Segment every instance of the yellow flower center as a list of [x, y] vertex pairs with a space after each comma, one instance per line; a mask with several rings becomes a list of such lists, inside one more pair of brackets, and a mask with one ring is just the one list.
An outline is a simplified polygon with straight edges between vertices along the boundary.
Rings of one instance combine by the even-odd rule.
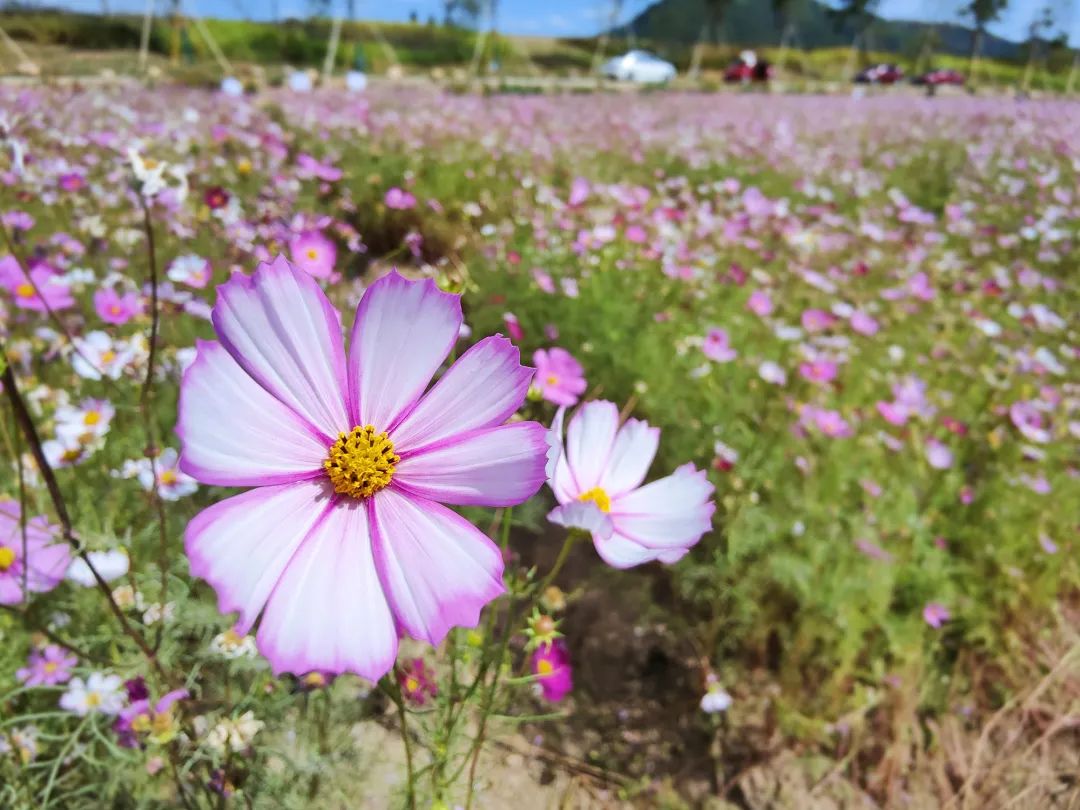
[[372, 425], [364, 427], [355, 426], [349, 434], [342, 433], [331, 447], [324, 468], [337, 493], [357, 498], [367, 498], [388, 485], [393, 477], [395, 466], [401, 459], [394, 452], [394, 447], [386, 432], [378, 433]]
[[151, 723], [150, 717], [144, 713], [140, 713], [131, 720], [131, 727], [135, 732], [144, 733], [149, 730]]
[[558, 381], [558, 377], [553, 374], [546, 376], [546, 383], [551, 386], [557, 385]]
[[238, 646], [242, 641], [241, 636], [232, 627], [224, 632], [223, 637], [223, 643], [230, 646]]
[[252, 162], [248, 159], [244, 158], [239, 161], [237, 165], [237, 169], [240, 174], [247, 174], [251, 172], [253, 167]]
[[58, 663], [53, 661], [45, 662], [43, 669], [48, 674], [52, 674], [58, 669], [59, 665]]
[[87, 708], [95, 708], [100, 705], [102, 700], [101, 695], [95, 692], [91, 692], [87, 694], [86, 701]]
[[306, 257], [311, 261], [315, 261], [318, 257], [318, 253], [317, 249], [313, 248], [308, 248], [305, 252]]
[[154, 715], [151, 724], [151, 728], [154, 735], [158, 737], [165, 737], [171, 734], [173, 727], [173, 716], [171, 711], [168, 711]]
[[177, 475], [175, 471], [170, 469], [168, 469], [161, 472], [160, 477], [160, 482], [164, 485], [169, 485], [177, 483]]
[[553, 665], [550, 660], [542, 659], [537, 662], [537, 674], [546, 676], [552, 674], [554, 670]]
[[29, 299], [34, 298], [36, 294], [34, 287], [29, 282], [25, 282], [15, 287], [15, 295], [20, 298]]
[[84, 414], [83, 420], [85, 425], [90, 426], [96, 425], [100, 422], [101, 418], [100, 412], [94, 411], [89, 411]]
[[110, 363], [114, 361], [116, 357], [116, 352], [112, 350], [107, 350], [101, 354], [101, 359], [102, 363], [106, 364]]
[[405, 685], [408, 692], [414, 692], [418, 690], [420, 685], [418, 680], [414, 677], [410, 677], [406, 679]]
[[14, 549], [7, 547], [0, 547], [0, 573], [9, 570], [15, 562], [16, 556]]
[[611, 500], [607, 493], [600, 487], [596, 487], [583, 493], [579, 497], [579, 501], [593, 501], [602, 513], [609, 513], [611, 509]]

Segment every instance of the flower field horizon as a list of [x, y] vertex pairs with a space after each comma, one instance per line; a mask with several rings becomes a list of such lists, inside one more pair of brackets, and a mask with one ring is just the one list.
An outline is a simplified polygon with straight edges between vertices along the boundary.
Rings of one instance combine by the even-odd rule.
[[1046, 807], [1074, 802], [1080, 672], [1080, 300], [1076, 261], [1080, 227], [1080, 103], [1000, 99], [697, 94], [473, 96], [408, 86], [235, 95], [173, 86], [80, 88], [0, 87], [0, 337], [3, 347], [0, 489], [0, 807], [707, 807]]

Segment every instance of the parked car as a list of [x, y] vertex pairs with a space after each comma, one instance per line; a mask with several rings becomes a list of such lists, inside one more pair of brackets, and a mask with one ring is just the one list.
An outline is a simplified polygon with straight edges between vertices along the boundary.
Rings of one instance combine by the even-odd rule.
[[955, 70], [949, 69], [939, 69], [929, 71], [912, 79], [913, 84], [931, 87], [935, 87], [948, 85], [957, 86], [963, 86], [966, 82], [965, 78], [962, 74]]
[[767, 60], [759, 59], [753, 51], [745, 51], [724, 71], [724, 82], [732, 83], [768, 82], [773, 76], [773, 67]]
[[602, 74], [608, 78], [645, 84], [657, 84], [669, 82], [676, 77], [677, 71], [674, 65], [648, 52], [639, 50], [631, 50], [625, 54], [607, 61], [601, 68]]
[[889, 63], [881, 63], [867, 67], [854, 77], [855, 82], [861, 84], [877, 84], [892, 85], [904, 79], [904, 72], [898, 65]]

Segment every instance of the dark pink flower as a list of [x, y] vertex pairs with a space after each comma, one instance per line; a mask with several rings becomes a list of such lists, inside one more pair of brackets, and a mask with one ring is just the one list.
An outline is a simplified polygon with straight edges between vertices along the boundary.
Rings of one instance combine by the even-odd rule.
[[935, 602], [928, 602], [923, 609], [923, 617], [925, 622], [933, 628], [938, 629], [951, 618], [950, 611], [942, 604]]
[[388, 190], [384, 198], [384, 202], [388, 208], [396, 210], [406, 210], [414, 208], [416, 204], [416, 198], [409, 192], [398, 187], [394, 187]]
[[396, 675], [397, 682], [404, 698], [415, 706], [422, 706], [439, 694], [437, 686], [423, 659], [419, 658], [414, 658], [398, 668]]
[[542, 645], [535, 650], [530, 661], [532, 673], [536, 676], [538, 685], [544, 699], [550, 702], [561, 702], [573, 688], [572, 670], [568, 651], [561, 639], [556, 639], [546, 645]]

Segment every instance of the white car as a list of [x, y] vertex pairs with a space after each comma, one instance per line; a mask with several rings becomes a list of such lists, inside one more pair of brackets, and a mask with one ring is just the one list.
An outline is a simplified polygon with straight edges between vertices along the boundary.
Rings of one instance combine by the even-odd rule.
[[612, 59], [602, 66], [601, 71], [604, 76], [621, 81], [627, 81], [645, 84], [661, 84], [673, 80], [677, 74], [675, 66], [647, 52], [639, 50], [632, 50], [623, 55]]

